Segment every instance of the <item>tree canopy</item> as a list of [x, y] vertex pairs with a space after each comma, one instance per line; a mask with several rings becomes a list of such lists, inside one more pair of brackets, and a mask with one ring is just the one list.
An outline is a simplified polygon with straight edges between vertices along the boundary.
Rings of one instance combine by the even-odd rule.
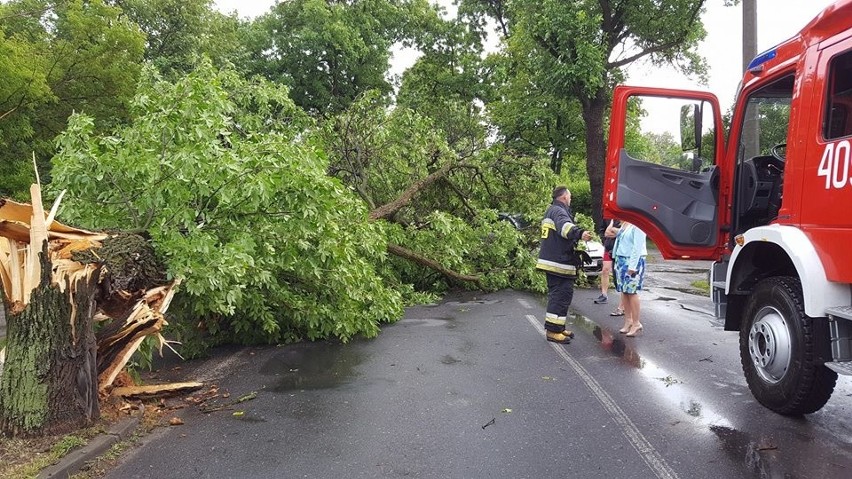
[[[692, 75], [704, 72], [694, 47], [704, 34], [700, 19], [703, 0], [624, 0], [461, 0], [453, 17], [426, 0], [285, 0], [254, 20], [218, 13], [210, 0], [12, 0], [0, 5], [0, 168], [3, 196], [20, 196], [33, 180], [32, 155], [52, 196], [67, 189], [61, 216], [89, 228], [132, 230], [150, 238], [172, 277], [185, 278], [172, 310], [176, 335], [214, 341], [270, 342], [377, 335], [381, 322], [399, 319], [405, 306], [455, 287], [543, 289], [542, 278], [532, 271], [537, 235], [500, 220], [500, 213], [519, 214], [534, 223], [550, 200], [549, 192], [557, 183], [572, 185], [577, 214], [599, 217], [609, 90], [624, 77], [623, 67], [637, 61], [673, 65]], [[417, 50], [418, 60], [397, 79], [390, 75], [391, 54], [402, 47]], [[667, 140], [630, 132], [637, 144], [668, 144]]]
[[[463, 12], [484, 28], [489, 18], [497, 26], [506, 46], [505, 53], [512, 76], [521, 75], [543, 95], [538, 97], [560, 109], [572, 103], [579, 106], [583, 127], [583, 137], [586, 173], [591, 186], [593, 216], [600, 220], [605, 146], [605, 122], [612, 87], [624, 78], [623, 68], [637, 61], [648, 61], [651, 65], [668, 64], [688, 74], [702, 74], [706, 68], [696, 52], [697, 43], [706, 36], [700, 18], [706, 0], [674, 0], [665, 2], [642, 0], [462, 0]], [[562, 118], [562, 122], [547, 122], [558, 134], [567, 118]], [[551, 164], [555, 171], [560, 172], [561, 164], [558, 157], [551, 157]], [[555, 142], [550, 152], [556, 155], [561, 145]]]
[[0, 167], [9, 175], [0, 187], [2, 195], [21, 197], [35, 177], [31, 166], [34, 155], [44, 178], [49, 179], [49, 160], [53, 153], [53, 138], [64, 130], [68, 116], [75, 111], [84, 111], [98, 119], [103, 128], [126, 121], [128, 103], [134, 93], [142, 61], [143, 37], [138, 27], [127, 19], [119, 8], [105, 4], [102, 0], [85, 1], [79, 0], [15, 0], [0, 5], [0, 50], [5, 50], [0, 66], [0, 148]]

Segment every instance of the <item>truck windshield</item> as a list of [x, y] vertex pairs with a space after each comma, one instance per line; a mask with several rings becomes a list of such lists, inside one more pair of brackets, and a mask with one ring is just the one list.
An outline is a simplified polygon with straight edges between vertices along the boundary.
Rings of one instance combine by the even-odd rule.
[[773, 155], [773, 148], [776, 155], [784, 157], [790, 112], [790, 106], [793, 90], [794, 77], [791, 75], [773, 83], [752, 94], [747, 101], [742, 130], [739, 143], [739, 163], [755, 157]]
[[736, 173], [736, 192], [734, 204], [733, 231], [735, 235], [754, 227], [768, 224], [776, 219], [781, 208], [783, 196], [783, 175], [786, 159], [786, 145], [790, 114], [790, 107], [794, 83], [794, 76], [790, 75], [774, 82], [754, 92], [748, 97], [738, 138], [738, 153]]

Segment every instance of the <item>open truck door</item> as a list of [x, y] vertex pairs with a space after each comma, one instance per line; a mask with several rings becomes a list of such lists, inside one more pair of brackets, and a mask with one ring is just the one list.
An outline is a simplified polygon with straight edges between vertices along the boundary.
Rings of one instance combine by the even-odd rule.
[[727, 232], [730, 221], [729, 195], [731, 180], [719, 163], [724, 156], [724, 131], [718, 100], [712, 93], [641, 87], [618, 86], [614, 93], [609, 140], [607, 150], [603, 200], [604, 216], [629, 221], [644, 231], [655, 243], [665, 258], [717, 259], [727, 240]]

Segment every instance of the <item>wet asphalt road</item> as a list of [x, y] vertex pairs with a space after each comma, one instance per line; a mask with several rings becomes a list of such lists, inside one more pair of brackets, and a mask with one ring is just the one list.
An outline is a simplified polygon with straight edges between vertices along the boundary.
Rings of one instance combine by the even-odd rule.
[[631, 339], [616, 333], [622, 322], [607, 315], [615, 305], [594, 305], [595, 290], [577, 290], [573, 306], [576, 340], [566, 346], [545, 342], [542, 327], [544, 300], [539, 296], [510, 291], [453, 297], [440, 304], [409, 309], [404, 320], [384, 328], [379, 338], [342, 345], [302, 344], [278, 347], [220, 350], [212, 360], [185, 363], [178, 372], [164, 367], [158, 379], [201, 379], [231, 397], [210, 399], [204, 406], [210, 409], [256, 391], [256, 398], [206, 415], [194, 404], [175, 411], [186, 424], [157, 430], [143, 440], [143, 445], [126, 453], [121, 464], [107, 476], [114, 478], [248, 478], [332, 477], [525, 478], [562, 477], [593, 478], [852, 478], [852, 380], [841, 375], [833, 397], [822, 411], [802, 418], [785, 418], [760, 407], [752, 398], [743, 379], [738, 356], [737, 334], [725, 332], [709, 313], [712, 306], [706, 298], [684, 293], [683, 281], [668, 263], [649, 268], [648, 291], [642, 293], [644, 335]]

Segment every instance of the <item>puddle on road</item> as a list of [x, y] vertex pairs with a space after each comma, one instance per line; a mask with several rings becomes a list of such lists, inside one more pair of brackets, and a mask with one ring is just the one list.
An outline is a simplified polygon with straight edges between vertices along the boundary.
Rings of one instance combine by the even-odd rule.
[[272, 391], [285, 392], [297, 390], [310, 390], [334, 388], [349, 382], [357, 375], [356, 368], [366, 359], [366, 355], [361, 348], [354, 344], [345, 344], [322, 342], [318, 343], [302, 343], [289, 345], [265, 363], [260, 370], [260, 374], [276, 376], [280, 378], [277, 384], [272, 387]]
[[501, 302], [500, 300], [474, 299], [469, 300], [455, 301], [448, 301], [442, 304], [450, 306], [460, 306], [481, 305], [485, 305], [496, 304]]
[[720, 425], [726, 427], [732, 427], [727, 419], [706, 406], [698, 397], [677, 378], [647, 359], [641, 357], [629, 340], [615, 330], [601, 326], [581, 315], [574, 314], [573, 319], [573, 325], [576, 329], [589, 331], [600, 343], [602, 349], [635, 368], [644, 376], [653, 381], [654, 388], [667, 402], [703, 425]]
[[664, 302], [673, 301], [677, 301], [677, 298], [664, 296], [658, 296], [654, 298], [651, 298], [652, 301], [666, 301]]
[[441, 363], [446, 365], [450, 365], [454, 364], [459, 363], [462, 361], [450, 355], [444, 355], [441, 359]]
[[432, 307], [447, 306], [467, 306], [483, 304], [494, 304], [502, 302], [502, 300], [482, 297], [479, 293], [472, 291], [458, 291], [447, 294], [444, 298], [444, 300], [438, 303], [431, 304], [426, 306]]
[[748, 472], [752, 473], [753, 477], [764, 478], [776, 478], [793, 479], [799, 477], [785, 470], [781, 462], [782, 456], [775, 443], [770, 438], [764, 437], [755, 441], [742, 431], [723, 426], [714, 425], [709, 428], [720, 439], [722, 449], [731, 457], [734, 462], [743, 464]]
[[[794, 479], [801, 476], [791, 473], [789, 459], [793, 457], [793, 465], [802, 460], [789, 455], [791, 451], [787, 451], [787, 457], [781, 452], [771, 438], [765, 437], [754, 438], [750, 434], [736, 429], [727, 418], [709, 408], [690, 388], [679, 379], [640, 355], [636, 349], [616, 331], [606, 327], [602, 327], [587, 318], [574, 314], [572, 328], [590, 332], [600, 342], [601, 348], [635, 368], [653, 384], [656, 392], [669, 404], [692, 418], [690, 422], [705, 427], [705, 432], [714, 434], [720, 442], [720, 447], [731, 459], [735, 464], [742, 464], [745, 468], [746, 474], [753, 477]], [[843, 466], [828, 464], [819, 464], [820, 468], [837, 472], [833, 469]], [[814, 440], [810, 436], [800, 439], [804, 445]]]

